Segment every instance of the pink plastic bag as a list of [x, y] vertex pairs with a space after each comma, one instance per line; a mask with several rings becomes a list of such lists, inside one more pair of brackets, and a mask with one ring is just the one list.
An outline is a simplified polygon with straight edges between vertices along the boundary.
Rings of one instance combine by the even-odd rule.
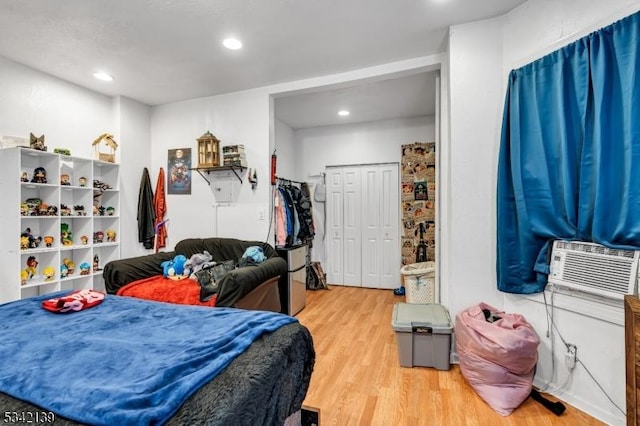
[[[539, 338], [535, 331], [522, 315], [505, 313], [484, 303], [462, 310], [456, 317], [455, 331], [457, 350], [461, 372], [469, 384], [488, 405], [501, 415], [507, 416], [530, 395], [537, 358], [537, 348], [540, 342]], [[483, 309], [487, 309], [500, 319], [490, 322], [486, 320]]]

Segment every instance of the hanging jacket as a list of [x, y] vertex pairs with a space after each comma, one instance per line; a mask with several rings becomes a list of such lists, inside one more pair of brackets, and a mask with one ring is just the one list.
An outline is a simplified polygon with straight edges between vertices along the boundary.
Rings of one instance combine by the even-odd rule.
[[153, 199], [154, 199], [149, 173], [147, 168], [145, 167], [143, 171], [139, 190], [137, 219], [138, 223], [138, 241], [143, 244], [145, 249], [153, 249], [155, 233], [154, 227], [155, 215]]

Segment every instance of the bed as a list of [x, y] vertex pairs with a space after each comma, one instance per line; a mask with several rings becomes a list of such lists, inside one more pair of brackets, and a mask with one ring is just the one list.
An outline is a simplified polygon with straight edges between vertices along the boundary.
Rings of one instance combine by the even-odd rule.
[[109, 295], [99, 305], [79, 312], [57, 314], [41, 309], [42, 302], [63, 292], [0, 304], [0, 359], [12, 361], [0, 363], [0, 405], [6, 413], [30, 413], [32, 421], [46, 419], [54, 412], [57, 425], [91, 424], [244, 425], [280, 425], [300, 410], [308, 388], [315, 358], [312, 338], [308, 330], [293, 317], [273, 312], [187, 306]]
[[[278, 255], [275, 249], [265, 242], [213, 237], [211, 238], [193, 238], [185, 239], [177, 243], [173, 251], [117, 260], [107, 263], [103, 272], [106, 291], [111, 294], [118, 294], [154, 300], [160, 300], [176, 303], [213, 305], [217, 306], [281, 312], [278, 284], [279, 277], [288, 271], [286, 261]], [[219, 281], [215, 300], [199, 301], [200, 286], [196, 282], [184, 280], [174, 281], [163, 277], [162, 262], [173, 259], [178, 254], [184, 255], [189, 260], [193, 255], [208, 252], [216, 262], [231, 261], [237, 265], [248, 247], [260, 247], [267, 259], [257, 265], [241, 267], [228, 272]]]

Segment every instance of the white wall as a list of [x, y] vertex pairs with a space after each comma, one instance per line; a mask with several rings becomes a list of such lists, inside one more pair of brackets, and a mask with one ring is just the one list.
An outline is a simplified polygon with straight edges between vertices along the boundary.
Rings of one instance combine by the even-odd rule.
[[[637, 10], [640, 2], [583, 0], [531, 0], [504, 17], [453, 27], [450, 34], [450, 154], [451, 180], [447, 189], [451, 207], [447, 239], [451, 246], [450, 252], [444, 253], [451, 265], [450, 272], [440, 280], [449, 287], [445, 292], [452, 316], [465, 306], [482, 300], [495, 303], [509, 312], [522, 313], [535, 328], [541, 338], [536, 385], [551, 383], [552, 393], [580, 409], [610, 424], [621, 425], [625, 423], [624, 415], [606, 398], [582, 365], [576, 367], [570, 380], [565, 384], [569, 374], [564, 361], [564, 350], [557, 332], [553, 341], [547, 335], [546, 311], [540, 295], [531, 298], [521, 296], [496, 293], [495, 218], [497, 161], [503, 105], [508, 72]], [[554, 309], [555, 321], [562, 336], [578, 347], [578, 357], [617, 405], [625, 410], [624, 339], [621, 308], [595, 309], [588, 303], [567, 302], [565, 297], [564, 302]], [[556, 348], [555, 356], [556, 372], [552, 374], [551, 344]], [[464, 267], [455, 268], [454, 259], [464, 259]]]
[[[301, 129], [295, 130], [295, 175], [297, 180], [309, 182], [312, 193], [321, 179], [317, 177], [328, 166], [380, 163], [401, 163], [401, 145], [416, 142], [431, 142], [435, 140], [435, 116], [417, 117]], [[322, 262], [326, 267], [326, 256], [323, 238], [324, 231], [325, 203], [318, 203], [312, 200], [316, 236], [313, 243], [312, 260]]]
[[70, 149], [73, 156], [93, 159], [94, 153], [92, 143], [103, 132], [113, 133], [120, 147], [116, 152], [116, 161], [121, 164], [121, 203], [120, 228], [121, 256], [136, 255], [137, 227], [136, 215], [139, 180], [133, 177], [149, 162], [150, 141], [149, 136], [149, 107], [126, 98], [112, 98], [80, 87], [0, 57], [0, 91], [3, 99], [0, 103], [0, 135], [26, 137], [32, 132], [38, 136], [44, 134], [48, 152], [57, 147]]
[[279, 120], [275, 119], [275, 145], [277, 157], [277, 176], [290, 179], [302, 181], [305, 178], [296, 174], [296, 147], [294, 131], [291, 127]]
[[[169, 250], [183, 238], [220, 236], [263, 241], [267, 238], [270, 191], [269, 178], [269, 95], [264, 89], [260, 89], [169, 104], [153, 108], [151, 119], [151, 137], [153, 144], [151, 163], [154, 171], [167, 166], [167, 150], [178, 148], [192, 148], [192, 166], [197, 167], [197, 139], [209, 129], [221, 142], [220, 146], [240, 144], [245, 146], [248, 167], [256, 168], [259, 182], [255, 192], [247, 180], [246, 169], [242, 175], [243, 184], [230, 172], [205, 174], [211, 185], [194, 171], [192, 175], [192, 195], [167, 194], [168, 237], [167, 244]], [[212, 190], [220, 182], [228, 183], [232, 187], [234, 195], [232, 202], [220, 202]], [[258, 220], [261, 209], [266, 216], [264, 220]]]

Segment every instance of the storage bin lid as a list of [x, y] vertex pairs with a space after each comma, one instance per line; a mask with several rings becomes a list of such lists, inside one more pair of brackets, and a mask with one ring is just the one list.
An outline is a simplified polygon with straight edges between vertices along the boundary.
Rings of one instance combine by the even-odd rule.
[[448, 311], [440, 304], [419, 304], [397, 303], [393, 307], [392, 326], [395, 331], [408, 332], [414, 331], [414, 327], [426, 327], [431, 328], [433, 334], [451, 334], [452, 328], [450, 317]]

